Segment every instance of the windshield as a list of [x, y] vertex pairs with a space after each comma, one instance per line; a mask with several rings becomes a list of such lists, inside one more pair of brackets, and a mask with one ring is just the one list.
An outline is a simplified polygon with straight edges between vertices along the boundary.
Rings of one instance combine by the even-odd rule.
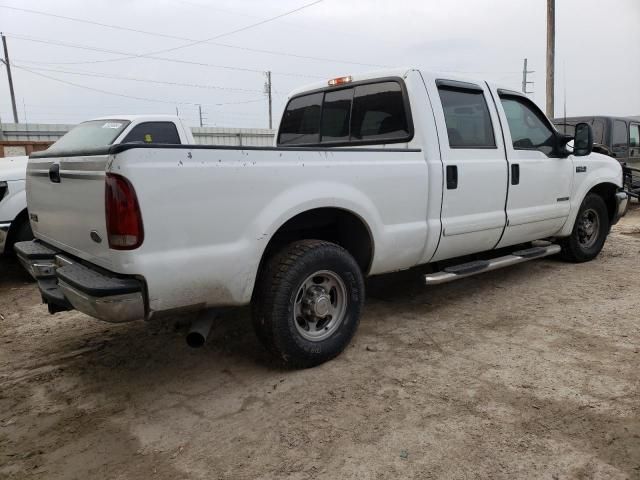
[[126, 120], [94, 120], [81, 123], [68, 132], [51, 146], [48, 151], [88, 150], [107, 146], [112, 144], [118, 136], [126, 127], [130, 122]]

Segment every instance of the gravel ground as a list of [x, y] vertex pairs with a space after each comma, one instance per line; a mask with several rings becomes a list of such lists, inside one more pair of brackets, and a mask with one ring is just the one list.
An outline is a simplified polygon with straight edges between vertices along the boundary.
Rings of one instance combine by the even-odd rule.
[[184, 329], [165, 324], [107, 325], [75, 312], [48, 316], [35, 287], [14, 261], [0, 259], [0, 479], [184, 479], [325, 478], [329, 479], [468, 478], [601, 478], [640, 479], [640, 214], [635, 209], [615, 228], [598, 260], [577, 266], [549, 258], [445, 285], [427, 288], [421, 286], [419, 271], [406, 272], [370, 281], [367, 304], [358, 335], [344, 354], [328, 364], [306, 371], [284, 371], [273, 364], [255, 339], [246, 309], [220, 319], [207, 346], [191, 351], [184, 343]]

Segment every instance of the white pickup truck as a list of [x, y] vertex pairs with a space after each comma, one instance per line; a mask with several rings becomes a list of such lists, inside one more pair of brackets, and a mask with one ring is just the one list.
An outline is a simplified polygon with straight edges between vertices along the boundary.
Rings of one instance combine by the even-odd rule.
[[25, 188], [26, 171], [28, 159], [25, 155], [0, 159], [0, 255], [12, 252], [14, 243], [32, 239], [33, 237], [27, 213], [27, 206]]
[[[25, 185], [28, 157], [23, 156], [0, 159], [0, 255], [13, 253], [13, 244], [18, 242], [32, 239], [33, 235], [28, 217]], [[117, 119], [126, 122], [126, 127], [117, 137], [112, 144], [136, 141], [152, 140], [146, 143], [160, 142], [165, 143], [177, 142], [183, 144], [191, 144], [195, 143], [191, 132], [177, 116], [163, 115], [119, 115]], [[172, 127], [166, 125], [173, 124], [176, 134], [168, 138], [153, 126], [158, 124], [163, 125], [172, 133]], [[140, 135], [141, 129], [150, 126], [155, 129], [147, 132], [152, 135], [145, 140]], [[86, 135], [86, 126], [89, 122], [85, 122], [80, 130], [75, 130], [73, 135]], [[100, 122], [104, 120], [99, 118], [90, 122]], [[146, 126], [136, 128], [139, 124]], [[85, 141], [92, 141], [89, 137]]]
[[344, 349], [356, 331], [365, 295], [363, 277], [431, 264], [425, 283], [437, 284], [556, 253], [575, 262], [591, 260], [599, 254], [611, 227], [625, 211], [627, 198], [622, 188], [622, 169], [616, 160], [591, 152], [592, 136], [589, 124], [577, 125], [575, 138], [560, 134], [532, 101], [521, 94], [488, 83], [409, 69], [334, 79], [293, 92], [287, 102], [274, 147], [262, 148], [134, 143], [111, 144], [125, 126], [120, 120], [106, 120], [111, 138], [101, 137], [102, 146], [87, 149], [86, 138], [106, 129], [100, 123], [29, 159], [27, 187], [31, 223], [37, 240], [15, 245], [21, 260], [39, 282], [43, 297], [52, 312], [74, 308], [100, 319], [113, 322], [155, 318], [162, 314], [252, 304], [256, 332], [267, 348], [286, 364], [306, 368], [331, 359]]

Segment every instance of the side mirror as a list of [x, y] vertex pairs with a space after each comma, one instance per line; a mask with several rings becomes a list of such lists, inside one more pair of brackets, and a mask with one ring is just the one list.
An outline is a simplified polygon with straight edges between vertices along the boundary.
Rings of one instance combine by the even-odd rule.
[[584, 156], [588, 155], [592, 152], [593, 146], [593, 134], [592, 129], [590, 125], [586, 123], [578, 123], [575, 127], [574, 147], [573, 156]]

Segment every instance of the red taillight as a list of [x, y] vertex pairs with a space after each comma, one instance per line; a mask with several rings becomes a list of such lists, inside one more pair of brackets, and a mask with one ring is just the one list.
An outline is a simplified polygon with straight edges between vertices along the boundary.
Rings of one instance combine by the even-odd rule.
[[119, 175], [107, 173], [105, 189], [105, 201], [106, 223], [109, 247], [118, 250], [131, 250], [139, 247], [143, 242], [144, 236], [142, 218], [135, 190], [127, 179]]

